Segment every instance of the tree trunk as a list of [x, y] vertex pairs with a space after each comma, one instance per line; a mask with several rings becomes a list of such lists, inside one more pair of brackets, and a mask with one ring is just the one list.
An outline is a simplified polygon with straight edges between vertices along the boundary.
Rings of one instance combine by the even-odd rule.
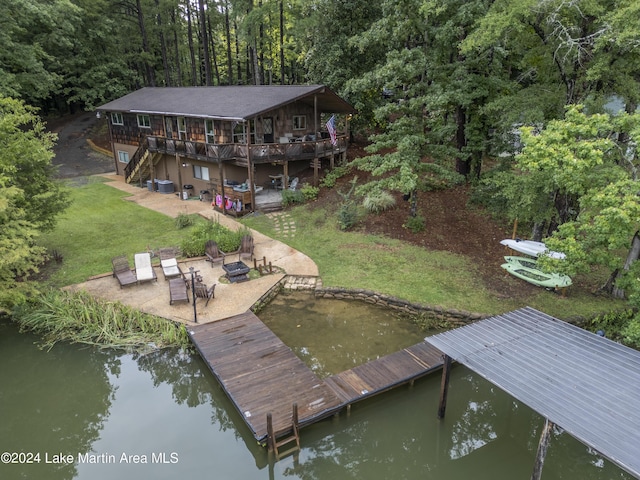
[[231, 43], [232, 45], [230, 28], [229, 9], [228, 1], [225, 1], [225, 26], [226, 44], [227, 64], [228, 76], [227, 81], [228, 85], [233, 85], [233, 71], [232, 50]]
[[[147, 58], [152, 58], [153, 56], [150, 51], [148, 39], [145, 26], [143, 13], [142, 11], [141, 0], [136, 0], [136, 6], [138, 22], [139, 27], [141, 35], [143, 51], [146, 55]], [[149, 86], [154, 87], [156, 86], [155, 75], [154, 69], [149, 64], [146, 58], [143, 62], [143, 66], [147, 82]]]
[[192, 86], [198, 86], [196, 66], [195, 52], [193, 38], [193, 31], [191, 10], [190, 5], [190, 1], [188, 0], [184, 3], [186, 4], [187, 22], [188, 42], [191, 65], [191, 82]]
[[284, 9], [283, 5], [284, 1], [280, 0], [279, 10], [280, 16], [280, 43], [279, 47], [280, 55], [280, 82], [283, 86], [285, 83], [285, 69], [284, 46]]
[[533, 226], [531, 235], [533, 241], [541, 242], [544, 229], [546, 222], [536, 222]]
[[242, 72], [242, 68], [240, 54], [239, 42], [238, 33], [238, 29], [236, 20], [234, 20], [235, 46], [236, 62], [238, 84], [241, 84], [243, 79]]
[[456, 108], [456, 122], [457, 126], [456, 135], [456, 147], [460, 155], [456, 159], [456, 171], [460, 174], [466, 177], [470, 172], [470, 161], [467, 159], [463, 159], [463, 150], [466, 145], [466, 137], [465, 133], [466, 119], [466, 111], [462, 106], [458, 105]]
[[159, 0], [155, 0], [156, 10], [156, 19], [158, 27], [159, 33], [159, 38], [161, 50], [161, 54], [163, 69], [165, 86], [172, 86], [170, 74], [171, 69], [169, 67], [168, 60], [167, 47], [163, 30], [162, 19], [160, 12], [160, 7]]
[[[627, 256], [623, 269], [623, 271], [628, 271], [633, 263], [640, 258], [640, 232], [636, 231], [632, 240], [631, 247]], [[604, 286], [611, 285], [611, 293], [616, 298], [623, 299], [625, 298], [625, 294], [624, 290], [616, 286], [616, 280], [620, 275], [620, 271], [616, 270]]]
[[204, 71], [204, 82], [206, 86], [211, 86], [212, 82], [211, 69], [209, 53], [209, 45], [206, 22], [206, 10], [204, 6], [204, 0], [198, 0], [200, 33], [200, 43], [202, 54], [201, 64], [203, 65]]
[[213, 63], [213, 70], [215, 74], [216, 82], [217, 86], [221, 84], [220, 79], [220, 75], [218, 65], [218, 61], [216, 53], [214, 38], [213, 34], [212, 34], [210, 17], [208, 15], [207, 20], [208, 37], [210, 42], [211, 52]]
[[179, 43], [178, 39], [177, 30], [175, 27], [176, 23], [176, 12], [174, 8], [171, 13], [172, 26], [174, 24], [173, 33], [173, 43], [175, 61], [176, 75], [176, 86], [182, 86], [183, 82], [182, 73], [182, 69], [179, 50]]

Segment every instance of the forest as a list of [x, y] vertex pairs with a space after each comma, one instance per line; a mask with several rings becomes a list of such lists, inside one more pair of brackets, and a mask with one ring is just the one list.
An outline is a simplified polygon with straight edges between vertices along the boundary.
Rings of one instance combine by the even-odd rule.
[[[560, 264], [549, 258], [547, 267], [570, 275], [602, 265], [612, 273], [607, 290], [617, 296], [633, 296], [636, 260], [640, 254], [640, 205], [637, 186], [640, 84], [640, 3], [627, 0], [269, 0], [4, 0], [0, 5], [0, 98], [4, 98], [3, 113], [9, 111], [24, 125], [23, 110], [46, 117], [89, 110], [143, 86], [199, 86], [281, 84], [325, 84], [358, 109], [350, 124], [354, 134], [367, 139], [369, 155], [354, 162], [359, 169], [370, 171], [374, 180], [357, 188], [362, 195], [390, 191], [415, 199], [412, 193], [465, 182], [473, 184], [475, 199], [505, 219], [529, 226], [533, 238], [549, 237], [550, 246], [567, 253], [567, 261]], [[409, 201], [408, 217], [419, 219], [419, 205]]]

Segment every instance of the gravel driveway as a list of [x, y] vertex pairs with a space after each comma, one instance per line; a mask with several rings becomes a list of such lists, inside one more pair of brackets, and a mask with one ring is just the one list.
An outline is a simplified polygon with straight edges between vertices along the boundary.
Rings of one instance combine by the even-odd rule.
[[50, 130], [58, 134], [58, 141], [54, 149], [55, 156], [51, 162], [58, 167], [58, 178], [71, 178], [113, 172], [115, 171], [113, 158], [102, 153], [92, 150], [87, 142], [91, 130], [100, 122], [104, 122], [104, 119], [97, 119], [95, 112], [85, 112], [71, 118]]

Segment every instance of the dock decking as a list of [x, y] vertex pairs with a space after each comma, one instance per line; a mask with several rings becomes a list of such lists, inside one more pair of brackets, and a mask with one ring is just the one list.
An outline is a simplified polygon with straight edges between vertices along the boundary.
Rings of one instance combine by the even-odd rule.
[[292, 409], [294, 403], [298, 405], [299, 426], [305, 426], [338, 412], [347, 405], [390, 389], [438, 369], [442, 366], [441, 352], [425, 343], [421, 343], [323, 380], [319, 379], [256, 315], [250, 311], [221, 321], [189, 327], [189, 335], [200, 354], [224, 389], [258, 442], [265, 442], [267, 435], [267, 414], [271, 413], [276, 437], [288, 434], [292, 429]]

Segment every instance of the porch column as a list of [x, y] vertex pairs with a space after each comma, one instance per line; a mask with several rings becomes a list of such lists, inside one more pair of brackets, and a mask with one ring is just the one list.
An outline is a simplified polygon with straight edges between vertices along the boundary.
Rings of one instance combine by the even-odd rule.
[[[221, 195], [222, 200], [221, 205], [222, 213], [226, 215], [225, 203], [224, 182], [224, 176], [222, 160], [218, 157], [218, 169], [220, 190], [219, 194]], [[214, 202], [215, 205], [215, 196], [213, 200]]]
[[[181, 168], [181, 164], [180, 159], [178, 154], [177, 152], [175, 156], [176, 162], [176, 164], [178, 172], [178, 191], [179, 197], [182, 201], [183, 200], [182, 189], [182, 181]], [[152, 181], [154, 180], [152, 177]]]
[[283, 190], [288, 188], [289, 184], [288, 177], [289, 176], [288, 171], [288, 164], [289, 162], [285, 160], [283, 166], [283, 173], [284, 177], [283, 178]]
[[[317, 95], [314, 95], [314, 136], [315, 136], [319, 133], [318, 128], [318, 121], [317, 100]], [[320, 139], [316, 138], [316, 142]]]
[[[247, 177], [250, 183], [249, 187], [250, 189], [250, 195], [251, 199], [252, 211], [255, 211], [255, 193], [253, 177], [253, 171], [252, 158], [250, 137], [251, 131], [251, 120], [248, 120], [247, 123], [248, 130], [246, 136], [247, 155], [248, 171], [248, 175]], [[254, 119], [254, 127], [255, 123], [256, 119]], [[242, 208], [245, 208], [244, 204]]]

